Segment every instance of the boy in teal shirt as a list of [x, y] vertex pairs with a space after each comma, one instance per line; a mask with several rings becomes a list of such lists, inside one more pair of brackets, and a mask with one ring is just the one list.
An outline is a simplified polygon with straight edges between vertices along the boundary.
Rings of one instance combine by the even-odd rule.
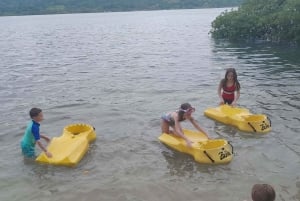
[[21, 141], [21, 147], [23, 155], [27, 157], [32, 158], [36, 157], [35, 152], [35, 144], [37, 143], [42, 150], [44, 151], [47, 156], [48, 157], [52, 157], [52, 154], [49, 152], [47, 150], [43, 145], [41, 142], [41, 138], [45, 139], [48, 143], [50, 142], [50, 138], [44, 135], [40, 134], [39, 127], [40, 127], [40, 123], [43, 119], [43, 114], [41, 109], [37, 108], [32, 108], [29, 113], [32, 120], [33, 121], [30, 121], [26, 129], [23, 137]]

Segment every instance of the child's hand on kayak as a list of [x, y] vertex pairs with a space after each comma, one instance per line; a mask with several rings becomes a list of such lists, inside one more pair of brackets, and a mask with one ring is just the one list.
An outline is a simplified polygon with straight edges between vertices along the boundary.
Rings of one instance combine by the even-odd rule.
[[52, 158], [52, 154], [50, 152], [46, 151], [45, 153], [48, 158]]
[[190, 147], [192, 147], [193, 142], [189, 140], [185, 141], [187, 142], [187, 146]]

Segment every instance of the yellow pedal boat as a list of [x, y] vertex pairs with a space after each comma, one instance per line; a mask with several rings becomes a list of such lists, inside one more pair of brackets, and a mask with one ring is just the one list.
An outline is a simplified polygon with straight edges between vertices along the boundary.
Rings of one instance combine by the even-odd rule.
[[229, 105], [222, 105], [215, 108], [209, 108], [204, 111], [205, 115], [210, 118], [226, 124], [234, 126], [243, 131], [249, 132], [266, 133], [270, 131], [271, 129], [271, 122], [269, 118], [265, 115], [263, 114], [254, 114], [250, 113], [248, 109], [239, 107], [233, 107]]
[[185, 140], [183, 138], [170, 134], [163, 133], [159, 136], [159, 140], [166, 145], [176, 150], [181, 152], [186, 153], [194, 157], [195, 161], [206, 164], [223, 164], [228, 163], [232, 160], [233, 156], [233, 148], [231, 144], [227, 141], [223, 139], [208, 139], [205, 134], [197, 131], [187, 130], [189, 129], [183, 129], [185, 135], [193, 142], [192, 147], [188, 147]]
[[52, 155], [51, 159], [47, 157], [43, 151], [36, 159], [38, 162], [51, 164], [56, 165], [73, 166], [77, 165], [82, 158], [88, 150], [90, 142], [95, 141], [96, 137], [95, 129], [91, 125], [85, 124], [70, 124], [63, 129], [63, 134], [59, 137], [54, 137], [50, 142], [47, 149]]

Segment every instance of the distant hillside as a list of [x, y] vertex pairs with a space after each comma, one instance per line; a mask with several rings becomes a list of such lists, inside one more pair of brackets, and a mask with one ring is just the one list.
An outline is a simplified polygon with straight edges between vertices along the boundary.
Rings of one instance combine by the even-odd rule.
[[146, 10], [178, 9], [204, 8], [223, 7], [229, 7], [238, 6], [245, 0], [0, 0], [0, 15], [26, 15], [47, 14], [70, 13], [104, 12], [115, 11], [123, 11]]

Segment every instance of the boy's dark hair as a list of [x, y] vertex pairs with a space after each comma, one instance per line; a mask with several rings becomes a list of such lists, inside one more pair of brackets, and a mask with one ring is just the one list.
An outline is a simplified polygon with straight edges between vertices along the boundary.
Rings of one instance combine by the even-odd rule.
[[252, 200], [255, 201], [274, 201], [276, 197], [276, 195], [275, 191], [271, 185], [267, 184], [255, 184], [252, 188]]
[[40, 112], [41, 114], [42, 110], [39, 108], [32, 108], [29, 113], [29, 114], [31, 118], [35, 117], [39, 115]]

